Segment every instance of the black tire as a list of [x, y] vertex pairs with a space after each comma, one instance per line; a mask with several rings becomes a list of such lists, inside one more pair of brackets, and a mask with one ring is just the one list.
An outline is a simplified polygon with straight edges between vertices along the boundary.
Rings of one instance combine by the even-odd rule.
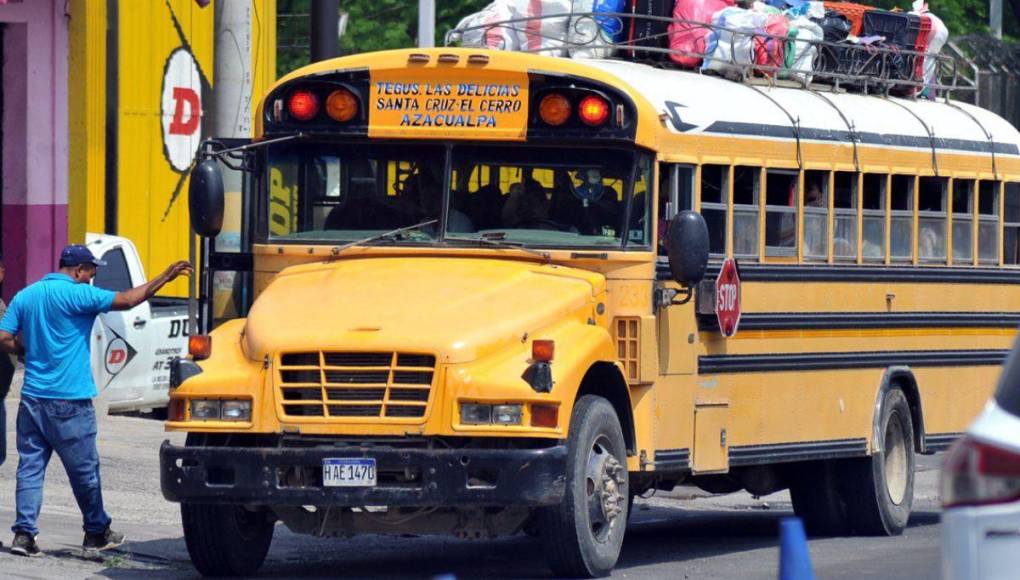
[[186, 546], [192, 562], [197, 570], [204, 576], [220, 577], [231, 576], [246, 576], [255, 574], [263, 563], [271, 543], [274, 529], [274, 521], [263, 512], [254, 512], [237, 505], [215, 505], [182, 503], [181, 510], [183, 527]]
[[846, 535], [850, 533], [850, 525], [844, 500], [840, 491], [836, 464], [831, 461], [818, 461], [804, 463], [793, 468], [790, 477], [790, 494], [795, 514], [803, 520], [807, 534], [817, 536], [829, 536]]
[[[560, 505], [542, 509], [540, 529], [548, 563], [555, 575], [571, 577], [595, 577], [609, 575], [618, 560], [626, 528], [629, 491], [625, 442], [618, 417], [610, 403], [601, 397], [583, 396], [577, 401], [572, 413], [568, 446], [566, 496]], [[589, 477], [589, 473], [598, 474], [597, 478]]]
[[847, 512], [854, 532], [864, 535], [900, 535], [907, 525], [912, 507], [915, 462], [913, 428], [910, 408], [904, 393], [898, 389], [891, 389], [886, 392], [880, 405], [879, 430], [881, 452], [865, 458], [841, 461], [842, 480], [844, 485], [843, 495], [847, 504]]

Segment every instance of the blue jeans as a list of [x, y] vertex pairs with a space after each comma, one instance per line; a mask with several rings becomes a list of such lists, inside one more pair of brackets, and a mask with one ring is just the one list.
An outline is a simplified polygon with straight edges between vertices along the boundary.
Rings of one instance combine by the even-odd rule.
[[83, 515], [85, 532], [101, 533], [109, 526], [111, 519], [104, 510], [99, 470], [100, 464], [96, 444], [97, 426], [95, 412], [91, 400], [68, 400], [40, 399], [22, 395], [17, 418], [17, 447], [19, 454], [16, 495], [17, 515], [12, 531], [38, 535], [37, 521], [42, 503], [45, 472], [52, 453], [56, 452], [65, 468], [76, 500]]

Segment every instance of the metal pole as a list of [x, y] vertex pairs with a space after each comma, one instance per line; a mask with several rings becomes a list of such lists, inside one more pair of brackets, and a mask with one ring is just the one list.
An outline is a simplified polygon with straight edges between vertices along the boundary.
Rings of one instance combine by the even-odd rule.
[[429, 48], [435, 46], [435, 0], [419, 0], [418, 23], [418, 46], [421, 48]]
[[310, 18], [311, 44], [311, 61], [316, 62], [336, 57], [339, 53], [339, 35], [338, 31], [339, 17], [339, 0], [312, 0]]
[[990, 0], [989, 19], [989, 23], [991, 31], [994, 37], [1000, 39], [1002, 38], [1003, 18], [1003, 9], [1002, 0]]

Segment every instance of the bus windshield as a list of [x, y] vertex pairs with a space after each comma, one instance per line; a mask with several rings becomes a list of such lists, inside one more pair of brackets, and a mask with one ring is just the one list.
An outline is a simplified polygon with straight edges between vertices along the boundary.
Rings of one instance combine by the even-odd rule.
[[505, 240], [517, 244], [550, 247], [620, 247], [625, 238], [631, 246], [647, 247], [651, 236], [648, 198], [651, 180], [651, 155], [624, 149], [573, 149], [568, 152], [562, 148], [461, 145], [387, 145], [363, 144], [278, 145], [268, 149], [268, 237], [273, 241], [315, 243], [349, 242], [431, 220], [438, 222], [375, 242], [389, 244], [469, 243], [473, 241]]

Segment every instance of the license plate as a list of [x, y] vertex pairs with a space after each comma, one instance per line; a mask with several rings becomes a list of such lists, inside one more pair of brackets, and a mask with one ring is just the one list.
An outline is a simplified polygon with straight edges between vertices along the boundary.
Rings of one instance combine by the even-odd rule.
[[322, 460], [323, 476], [323, 487], [376, 487], [376, 462], [374, 458], [356, 458], [352, 459], [338, 458], [327, 458]]

